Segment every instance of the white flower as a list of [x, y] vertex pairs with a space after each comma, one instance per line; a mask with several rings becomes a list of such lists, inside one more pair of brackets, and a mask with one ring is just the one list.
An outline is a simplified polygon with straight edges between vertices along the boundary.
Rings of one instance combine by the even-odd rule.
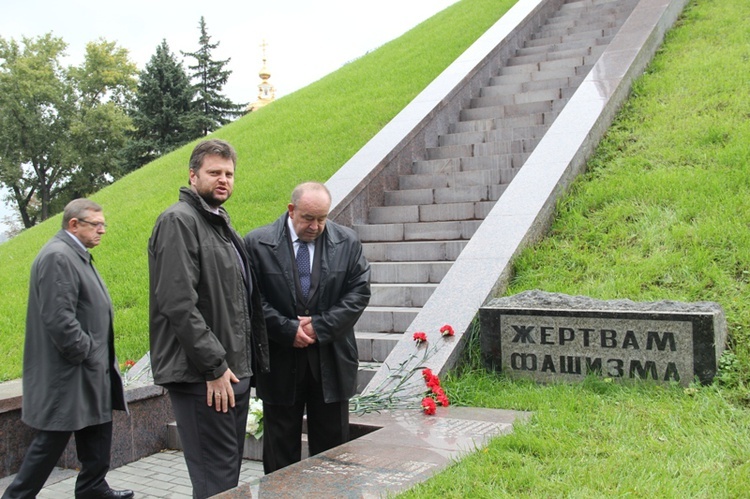
[[257, 439], [261, 438], [263, 434], [263, 406], [262, 401], [256, 398], [252, 398], [249, 404], [248, 417], [246, 425], [246, 433], [253, 436]]

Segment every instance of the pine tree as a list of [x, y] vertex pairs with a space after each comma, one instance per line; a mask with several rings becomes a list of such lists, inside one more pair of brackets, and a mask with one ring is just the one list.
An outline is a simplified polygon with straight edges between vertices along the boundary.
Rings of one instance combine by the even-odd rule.
[[221, 94], [222, 89], [233, 71], [224, 69], [231, 59], [215, 61], [211, 57], [211, 51], [219, 47], [219, 42], [210, 43], [211, 38], [208, 34], [204, 17], [201, 16], [199, 26], [201, 35], [199, 39], [199, 48], [196, 52], [190, 53], [183, 52], [183, 56], [193, 57], [197, 63], [187, 68], [192, 71], [190, 76], [195, 94], [195, 98], [192, 104], [194, 111], [192, 129], [203, 136], [230, 122], [232, 118], [241, 116], [246, 105], [242, 104], [236, 104]]
[[125, 161], [129, 170], [135, 169], [167, 153], [197, 137], [192, 124], [195, 120], [192, 105], [194, 91], [180, 61], [170, 51], [167, 43], [164, 39], [140, 75], [138, 88], [134, 105], [131, 114], [135, 128], [124, 151]]

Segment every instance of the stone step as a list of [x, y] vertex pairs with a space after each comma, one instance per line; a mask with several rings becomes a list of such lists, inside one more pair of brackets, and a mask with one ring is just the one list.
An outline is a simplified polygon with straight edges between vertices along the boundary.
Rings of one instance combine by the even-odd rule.
[[509, 117], [502, 119], [481, 119], [460, 121], [453, 123], [449, 126], [449, 133], [458, 133], [476, 131], [487, 131], [499, 129], [543, 125], [550, 125], [556, 117], [558, 113], [537, 113], [514, 117]]
[[549, 22], [543, 26], [535, 35], [540, 37], [564, 35], [575, 33], [608, 29], [619, 27], [622, 21], [617, 16], [611, 15], [605, 15], [592, 19], [587, 17], [577, 18], [559, 19], [555, 22]]
[[361, 366], [363, 362], [383, 362], [399, 341], [402, 335], [401, 333], [360, 332], [355, 333], [358, 352], [358, 356]]
[[491, 107], [473, 108], [467, 108], [460, 111], [460, 118], [462, 121], [467, 120], [494, 119], [519, 116], [529, 114], [535, 114], [547, 112], [558, 111], [552, 100], [549, 101]]
[[452, 265], [452, 261], [416, 261], [412, 262], [370, 262], [371, 270], [371, 283], [439, 283], [448, 271]]
[[539, 53], [554, 53], [577, 48], [590, 47], [594, 44], [595, 46], [608, 45], [613, 36], [591, 39], [569, 40], [565, 42], [555, 43], [548, 45], [543, 45], [528, 47], [522, 47], [516, 50], [515, 56], [524, 56]]
[[353, 227], [362, 242], [385, 242], [408, 241], [426, 241], [457, 240], [470, 239], [481, 224], [481, 220], [462, 220], [460, 221], [444, 221], [411, 223], [354, 225]]
[[502, 106], [517, 104], [527, 104], [537, 102], [549, 101], [563, 98], [563, 89], [560, 87], [555, 87], [539, 90], [522, 92], [513, 94], [493, 95], [477, 97], [470, 99], [470, 107], [474, 108]]
[[437, 287], [437, 283], [391, 283], [389, 284], [371, 284], [371, 298], [368, 306], [390, 306], [423, 307], [426, 302]]
[[552, 74], [556, 71], [563, 71], [577, 66], [592, 65], [598, 57], [583, 55], [570, 57], [554, 60], [508, 66], [506, 65], [499, 68], [498, 72], [498, 76], [514, 74], [530, 74], [534, 72], [546, 72]]
[[[510, 154], [500, 155], [491, 158], [486, 157], [478, 158], [447, 158], [417, 161], [412, 164], [413, 175], [434, 175], [442, 173], [449, 173], [466, 171], [487, 170], [497, 170], [501, 171], [513, 168], [514, 164], [514, 155]], [[516, 158], [519, 160], [524, 158]]]
[[492, 86], [487, 86], [480, 89], [479, 98], [485, 97], [504, 96], [514, 95], [520, 93], [537, 92], [543, 90], [559, 89], [579, 86], [583, 79], [579, 74], [578, 76], [569, 76], [544, 80], [537, 80], [503, 84]]
[[401, 333], [405, 331], [417, 315], [420, 309], [419, 307], [388, 307], [368, 306], [362, 314], [355, 326], [355, 330], [359, 332], [375, 332], [392, 333], [396, 332]]
[[[374, 224], [398, 224], [409, 223], [483, 219], [495, 203], [493, 201], [480, 201], [476, 202], [448, 203], [402, 207], [398, 206], [392, 207], [374, 207], [369, 209], [369, 223]], [[511, 179], [513, 170], [508, 170], [508, 173], [501, 175]], [[410, 213], [410, 217], [403, 217], [404, 212]]]
[[517, 140], [503, 140], [444, 146], [429, 148], [426, 149], [427, 160], [432, 160], [464, 158], [487, 156], [496, 156], [507, 155], [515, 153], [521, 153], [529, 151], [528, 142], [535, 139], [521, 139]]
[[623, 15], [632, 11], [634, 1], [610, 0], [605, 2], [594, 5], [589, 5], [581, 6], [579, 2], [573, 2], [565, 4], [557, 11], [550, 16], [548, 23], [560, 18], [567, 18], [574, 17], [579, 18], [582, 16], [594, 16], [605, 15], [609, 13], [616, 13], [619, 15]]
[[384, 194], [386, 206], [406, 206], [449, 203], [483, 201], [496, 201], [505, 189], [506, 185], [486, 185], [484, 186], [467, 186], [431, 189], [417, 189], [397, 191], [386, 191]]
[[513, 153], [515, 154], [492, 156], [480, 156], [469, 158], [461, 158], [461, 165], [463, 170], [467, 171], [477, 169], [507, 168], [507, 164], [510, 162], [513, 176], [525, 162], [529, 155], [528, 153]]
[[463, 240], [454, 241], [423, 241], [376, 243], [363, 243], [363, 254], [371, 262], [420, 262], [449, 261], [453, 263], [468, 242]]
[[534, 35], [524, 42], [524, 47], [530, 47], [544, 45], [553, 45], [559, 43], [565, 43], [578, 40], [595, 40], [601, 38], [605, 38], [614, 36], [619, 28], [607, 28], [609, 29], [594, 30], [590, 31], [551, 35], [548, 33]]
[[489, 86], [498, 86], [520, 84], [532, 82], [542, 82], [564, 78], [580, 78], [588, 74], [592, 66], [583, 66], [579, 67], [573, 66], [562, 67], [551, 70], [542, 71], [534, 70], [527, 72], [522, 72], [499, 74], [490, 78]]
[[[382, 364], [378, 362], [360, 362], [359, 364], [357, 376], [357, 387], [356, 392], [360, 393], [362, 392], [378, 370]], [[302, 448], [307, 449], [306, 445]]]
[[448, 187], [458, 187], [497, 184], [501, 183], [500, 178], [500, 172], [496, 169], [489, 170], [480, 170], [451, 172], [427, 174], [420, 174], [404, 175], [399, 177], [399, 189], [403, 190], [428, 188], [429, 189]]
[[529, 53], [522, 55], [515, 55], [508, 59], [505, 66], [511, 66], [529, 64], [536, 64], [547, 61], [573, 58], [581, 56], [587, 56], [595, 53], [599, 45], [596, 45], [596, 40], [592, 40], [592, 42], [584, 44], [582, 47], [578, 47], [555, 51], [546, 50], [533, 53]]
[[621, 10], [614, 6], [603, 6], [605, 7], [579, 12], [557, 12], [552, 14], [547, 20], [544, 25], [545, 28], [560, 26], [583, 26], [587, 23], [590, 23], [593, 18], [603, 21], [617, 21], [622, 18], [622, 14]]

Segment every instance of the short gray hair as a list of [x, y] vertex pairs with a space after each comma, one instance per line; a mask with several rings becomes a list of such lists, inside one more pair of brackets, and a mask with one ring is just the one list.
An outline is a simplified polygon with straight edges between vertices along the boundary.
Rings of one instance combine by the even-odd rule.
[[291, 202], [295, 207], [303, 194], [309, 191], [320, 191], [325, 192], [330, 202], [331, 199], [331, 195], [329, 190], [323, 183], [315, 182], [306, 182], [300, 184], [296, 186], [292, 192], [291, 198]]
[[86, 198], [78, 198], [68, 203], [64, 208], [62, 222], [62, 228], [67, 229], [72, 218], [81, 219], [87, 211], [96, 212], [102, 212], [103, 210], [100, 205]]

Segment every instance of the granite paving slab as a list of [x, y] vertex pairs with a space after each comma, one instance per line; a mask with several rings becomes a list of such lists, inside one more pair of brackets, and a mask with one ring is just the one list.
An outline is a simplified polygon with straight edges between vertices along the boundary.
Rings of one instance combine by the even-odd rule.
[[216, 496], [223, 499], [255, 497], [266, 498], [330, 497], [345, 498], [370, 498], [391, 496], [427, 479], [464, 456], [485, 446], [490, 439], [512, 432], [514, 422], [527, 420], [531, 413], [494, 409], [449, 407], [439, 408], [435, 415], [428, 416], [417, 410], [392, 411], [351, 417], [352, 425], [377, 429], [347, 443], [263, 477], [259, 481], [246, 484]]

